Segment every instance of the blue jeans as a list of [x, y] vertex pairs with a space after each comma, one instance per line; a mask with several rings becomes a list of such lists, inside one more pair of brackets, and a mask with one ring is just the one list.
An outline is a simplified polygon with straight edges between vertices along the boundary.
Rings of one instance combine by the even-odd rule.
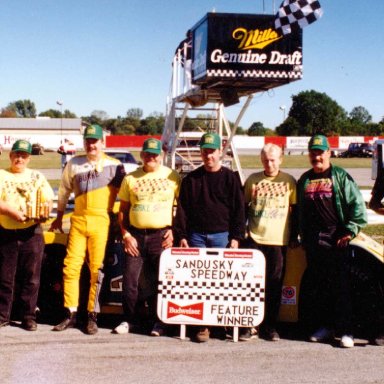
[[228, 237], [230, 232], [211, 233], [207, 233], [191, 232], [188, 239], [188, 243], [190, 247], [205, 248], [227, 248], [229, 240]]

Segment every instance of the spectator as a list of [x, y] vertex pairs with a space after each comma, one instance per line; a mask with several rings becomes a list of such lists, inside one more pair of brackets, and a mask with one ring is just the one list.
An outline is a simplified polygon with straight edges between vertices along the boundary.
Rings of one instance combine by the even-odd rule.
[[192, 84], [192, 31], [188, 30], [186, 34], [186, 38], [181, 41], [175, 52], [175, 57], [174, 61], [180, 64], [183, 69], [183, 92], [185, 93], [189, 91], [193, 87]]
[[44, 241], [40, 222], [47, 219], [51, 210], [54, 193], [44, 176], [39, 172], [28, 168], [32, 151], [32, 146], [28, 141], [18, 140], [13, 145], [9, 156], [11, 164], [9, 169], [0, 170], [0, 191], [1, 195], [0, 206], [0, 328], [9, 324], [14, 297], [16, 293], [15, 288], [16, 275], [21, 277], [19, 284], [22, 322], [20, 326], [29, 331], [37, 330], [36, 317], [36, 307], [40, 282], [40, 276], [44, 247]]
[[62, 155], [61, 156], [61, 166], [63, 170], [64, 168], [67, 163], [75, 154], [76, 150], [75, 146], [69, 139], [65, 138], [57, 152]]
[[84, 147], [87, 154], [73, 157], [64, 169], [62, 176], [58, 194], [58, 202], [57, 217], [52, 223], [50, 230], [58, 229], [62, 231], [62, 222], [65, 209], [69, 196], [73, 191], [75, 195], [75, 208], [72, 216], [66, 255], [64, 262], [64, 304], [68, 313], [64, 320], [53, 328], [54, 331], [62, 331], [77, 325], [77, 310], [79, 303], [79, 289], [80, 273], [88, 252], [88, 257], [90, 273], [90, 288], [87, 307], [88, 313], [88, 319], [85, 331], [88, 335], [97, 333], [97, 314], [100, 310], [98, 299], [98, 288], [101, 284], [102, 276], [101, 272], [108, 236], [110, 221], [109, 213], [111, 213], [116, 196], [125, 173], [123, 165], [119, 161], [104, 154], [102, 150], [103, 146], [103, 129], [98, 125], [90, 125], [84, 130]]
[[[220, 248], [238, 248], [240, 240], [244, 238], [245, 229], [244, 208], [244, 200], [239, 177], [233, 172], [221, 165], [221, 140], [219, 135], [215, 133], [205, 133], [201, 139], [200, 146], [203, 165], [187, 175], [182, 182], [175, 223], [175, 232], [181, 247]], [[208, 327], [203, 326], [198, 329], [194, 338], [199, 342], [209, 341], [210, 331]]]
[[148, 299], [149, 312], [152, 322], [151, 336], [161, 336], [165, 334], [166, 328], [157, 318], [156, 311], [159, 266], [160, 256], [163, 250], [173, 246], [173, 235], [172, 226], [174, 205], [179, 192], [180, 178], [177, 172], [161, 165], [162, 157], [162, 145], [160, 140], [150, 138], [144, 142], [140, 156], [143, 162], [143, 166], [125, 177], [119, 194], [120, 202], [119, 220], [126, 253], [123, 275], [123, 298], [124, 321], [114, 329], [114, 333], [123, 334], [130, 332], [132, 325], [136, 323], [135, 311], [139, 293], [139, 278], [142, 271], [150, 291]]
[[352, 305], [350, 279], [350, 254], [348, 250], [349, 243], [367, 223], [365, 204], [359, 189], [353, 179], [345, 170], [330, 163], [330, 149], [327, 138], [322, 135], [314, 135], [309, 142], [309, 158], [312, 168], [303, 174], [298, 181], [299, 223], [302, 242], [306, 252], [307, 262], [307, 268], [303, 277], [301, 292], [304, 301], [302, 305], [310, 311], [310, 325], [318, 329], [310, 336], [310, 341], [317, 342], [328, 340], [332, 338], [335, 330], [341, 335], [340, 347], [350, 348], [354, 346], [353, 331], [351, 322], [352, 316]]
[[[292, 231], [291, 226], [297, 222], [291, 218], [295, 217], [296, 199], [296, 181], [292, 176], [279, 170], [282, 162], [282, 149], [274, 144], [266, 144], [261, 151], [261, 161], [265, 171], [251, 174], [245, 182], [245, 193], [246, 215], [248, 222], [248, 237], [245, 243], [245, 248], [252, 248], [260, 250], [264, 254], [266, 261], [266, 293], [265, 314], [263, 322], [259, 329], [262, 336], [271, 341], [278, 341], [280, 337], [276, 329], [277, 321], [281, 299], [281, 292], [285, 268], [285, 260], [288, 243], [297, 243], [297, 231], [296, 224]], [[250, 329], [243, 333], [243, 339], [250, 339]]]

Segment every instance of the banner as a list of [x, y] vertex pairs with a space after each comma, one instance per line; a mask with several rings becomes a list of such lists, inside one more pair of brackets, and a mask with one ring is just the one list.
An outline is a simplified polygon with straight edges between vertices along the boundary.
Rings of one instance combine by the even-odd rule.
[[244, 327], [254, 327], [261, 323], [264, 316], [265, 286], [265, 260], [263, 254], [259, 251], [247, 249], [238, 249], [173, 248], [165, 250], [162, 254], [160, 261], [158, 294], [157, 313], [162, 322], [172, 324], [181, 324]]

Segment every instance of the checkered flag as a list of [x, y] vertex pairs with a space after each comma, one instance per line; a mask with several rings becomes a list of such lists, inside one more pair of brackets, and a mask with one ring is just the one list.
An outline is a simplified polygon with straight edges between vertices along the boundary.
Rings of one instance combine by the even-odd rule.
[[275, 26], [276, 30], [281, 31], [284, 35], [288, 34], [297, 29], [302, 28], [314, 22], [322, 16], [323, 12], [320, 5], [319, 1], [315, 0], [284, 0], [281, 5], [277, 14], [276, 13]]

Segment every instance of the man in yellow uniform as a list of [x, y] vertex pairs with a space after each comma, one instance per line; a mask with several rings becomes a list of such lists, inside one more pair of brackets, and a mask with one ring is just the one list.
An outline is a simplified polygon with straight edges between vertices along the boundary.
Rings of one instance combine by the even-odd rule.
[[44, 241], [40, 222], [48, 218], [52, 205], [54, 194], [52, 189], [43, 175], [39, 172], [27, 168], [32, 150], [31, 144], [24, 140], [18, 140], [13, 145], [10, 154], [11, 167], [0, 171], [0, 303], [0, 328], [9, 324], [15, 291], [15, 282], [16, 274], [20, 276], [20, 299], [21, 305], [22, 327], [29, 331], [35, 331], [37, 327], [35, 314], [39, 288], [41, 267], [44, 248]]
[[88, 258], [90, 274], [90, 288], [87, 308], [88, 312], [88, 320], [85, 330], [86, 334], [94, 334], [98, 331], [97, 324], [97, 313], [100, 309], [98, 299], [98, 281], [103, 262], [108, 236], [110, 221], [109, 214], [112, 210], [121, 182], [125, 174], [123, 166], [119, 161], [104, 154], [102, 150], [103, 146], [103, 129], [98, 125], [90, 125], [84, 130], [84, 144], [86, 155], [75, 156], [68, 163], [64, 169], [59, 190], [57, 219], [52, 223], [51, 230], [58, 229], [62, 231], [62, 219], [70, 193], [74, 191], [75, 199], [75, 207], [72, 217], [66, 256], [64, 262], [64, 305], [68, 310], [68, 316], [59, 324], [54, 327], [53, 331], [62, 331], [76, 325], [77, 308], [79, 304], [79, 283], [81, 270], [88, 250]]
[[135, 324], [135, 308], [138, 300], [139, 284], [139, 278], [142, 268], [150, 291], [148, 302], [150, 315], [154, 324], [151, 334], [153, 336], [160, 336], [164, 334], [164, 328], [161, 323], [157, 321], [156, 312], [156, 305], [159, 263], [160, 256], [163, 250], [173, 245], [173, 233], [171, 228], [173, 219], [173, 208], [179, 191], [180, 179], [178, 173], [167, 167], [161, 165], [161, 158], [162, 146], [159, 140], [152, 138], [145, 140], [140, 156], [143, 162], [143, 166], [125, 177], [119, 193], [120, 202], [119, 220], [126, 253], [126, 259], [123, 274], [123, 304], [125, 319], [121, 324], [114, 329], [114, 333], [122, 334], [130, 332], [130, 324]]

